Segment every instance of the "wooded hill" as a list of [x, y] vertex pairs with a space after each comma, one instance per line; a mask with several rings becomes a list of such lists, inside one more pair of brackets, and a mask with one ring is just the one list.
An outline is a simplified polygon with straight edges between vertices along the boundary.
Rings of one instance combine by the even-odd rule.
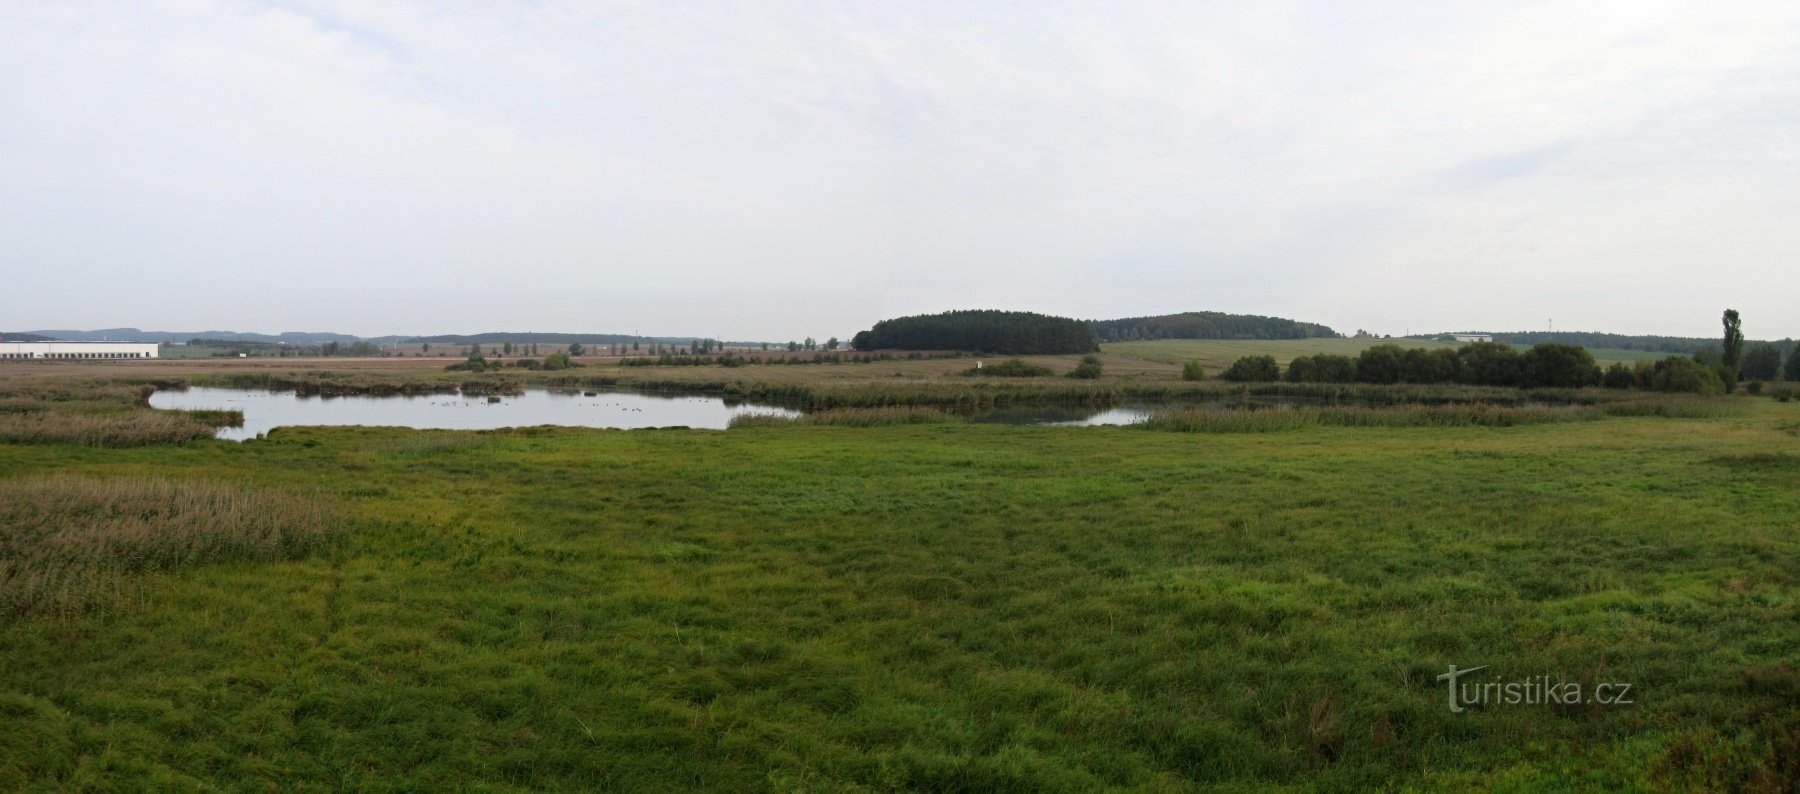
[[920, 350], [955, 350], [1014, 355], [1083, 353], [1097, 352], [1098, 345], [1087, 324], [1077, 320], [1028, 312], [985, 310], [963, 310], [882, 320], [868, 330], [855, 335], [851, 343], [855, 350], [897, 349]]
[[1176, 314], [1108, 320], [1094, 320], [1086, 322], [1094, 336], [1104, 342], [1170, 339], [1283, 339], [1337, 338], [1341, 335], [1327, 326], [1275, 317], [1230, 314], [1215, 312], [1187, 312]]

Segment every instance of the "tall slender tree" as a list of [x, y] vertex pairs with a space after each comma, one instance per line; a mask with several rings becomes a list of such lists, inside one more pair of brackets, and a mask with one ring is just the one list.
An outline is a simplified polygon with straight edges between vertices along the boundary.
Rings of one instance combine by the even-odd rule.
[[1721, 363], [1735, 373], [1740, 365], [1742, 356], [1744, 337], [1741, 330], [1741, 320], [1738, 312], [1733, 309], [1726, 309], [1723, 315], [1724, 334]]

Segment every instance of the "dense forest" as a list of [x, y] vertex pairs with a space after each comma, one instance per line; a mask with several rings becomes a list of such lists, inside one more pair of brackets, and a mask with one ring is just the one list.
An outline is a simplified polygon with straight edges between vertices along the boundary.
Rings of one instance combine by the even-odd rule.
[[881, 349], [939, 350], [961, 350], [1014, 355], [1080, 353], [1097, 352], [1098, 345], [1087, 324], [1077, 320], [1033, 313], [989, 310], [969, 310], [896, 318], [878, 322], [869, 330], [858, 333], [851, 342], [854, 349], [863, 351]]
[[1094, 337], [1106, 342], [1169, 339], [1284, 339], [1337, 338], [1340, 334], [1327, 326], [1282, 318], [1251, 315], [1238, 315], [1215, 312], [1187, 312], [1170, 315], [1087, 321]]

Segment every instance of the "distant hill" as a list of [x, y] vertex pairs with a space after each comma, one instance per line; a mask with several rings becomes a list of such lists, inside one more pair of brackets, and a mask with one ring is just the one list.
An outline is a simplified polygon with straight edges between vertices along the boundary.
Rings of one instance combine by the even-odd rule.
[[[693, 336], [666, 336], [652, 337], [615, 334], [526, 332], [487, 332], [478, 334], [407, 337], [400, 340], [405, 343], [423, 343], [453, 345], [523, 343], [605, 345], [638, 343], [685, 344], [709, 337]], [[733, 341], [724, 344], [739, 346], [761, 343]]]
[[987, 310], [967, 310], [889, 319], [878, 322], [869, 330], [857, 333], [851, 342], [854, 349], [960, 350], [1013, 355], [1076, 353], [1094, 352], [1099, 348], [1085, 323], [1077, 320], [1026, 312]]
[[[95, 330], [42, 330], [0, 333], [8, 341], [107, 341], [153, 343], [203, 341], [210, 343], [244, 343], [306, 345], [317, 345], [334, 342], [344, 345], [366, 342], [381, 345], [420, 343], [451, 345], [525, 343], [567, 344], [574, 343], [591, 344], [640, 343], [687, 344], [704, 336], [668, 336], [648, 337], [617, 334], [519, 332], [490, 332], [473, 334], [428, 336], [394, 335], [366, 338], [331, 332], [287, 332], [272, 334], [213, 330], [176, 332], [139, 330], [135, 328], [111, 328]], [[730, 345], [761, 344], [749, 342], [726, 342]]]
[[1202, 311], [1156, 316], [1087, 321], [1094, 336], [1104, 342], [1168, 339], [1256, 339], [1269, 340], [1323, 338], [1337, 338], [1342, 336], [1328, 326], [1283, 318], [1252, 315], [1241, 315]]
[[353, 343], [360, 340], [356, 336], [325, 332], [286, 332], [275, 335], [214, 330], [181, 332], [145, 331], [134, 328], [112, 328], [88, 331], [74, 330], [38, 330], [23, 332], [0, 332], [9, 339], [37, 336], [46, 340], [69, 341], [112, 341], [145, 343], [186, 342], [191, 339], [198, 338], [254, 342], [301, 344], [320, 344], [328, 342]]

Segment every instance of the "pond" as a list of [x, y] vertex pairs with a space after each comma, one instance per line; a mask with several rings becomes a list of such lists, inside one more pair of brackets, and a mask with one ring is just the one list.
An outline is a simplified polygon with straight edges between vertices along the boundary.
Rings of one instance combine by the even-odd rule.
[[[615, 391], [581, 392], [528, 389], [522, 394], [500, 396], [448, 394], [320, 397], [262, 390], [196, 387], [183, 390], [159, 390], [150, 397], [151, 407], [163, 409], [221, 409], [242, 411], [244, 425], [219, 429], [218, 439], [246, 440], [283, 426], [386, 426], [425, 429], [492, 429], [546, 425], [625, 429], [685, 426], [706, 429], [724, 429], [735, 415], [753, 413], [798, 416], [801, 412], [781, 405], [736, 401], [709, 394]], [[970, 422], [1024, 425], [1087, 425], [1130, 424], [1150, 415], [1147, 407], [1015, 406], [970, 416]]]

